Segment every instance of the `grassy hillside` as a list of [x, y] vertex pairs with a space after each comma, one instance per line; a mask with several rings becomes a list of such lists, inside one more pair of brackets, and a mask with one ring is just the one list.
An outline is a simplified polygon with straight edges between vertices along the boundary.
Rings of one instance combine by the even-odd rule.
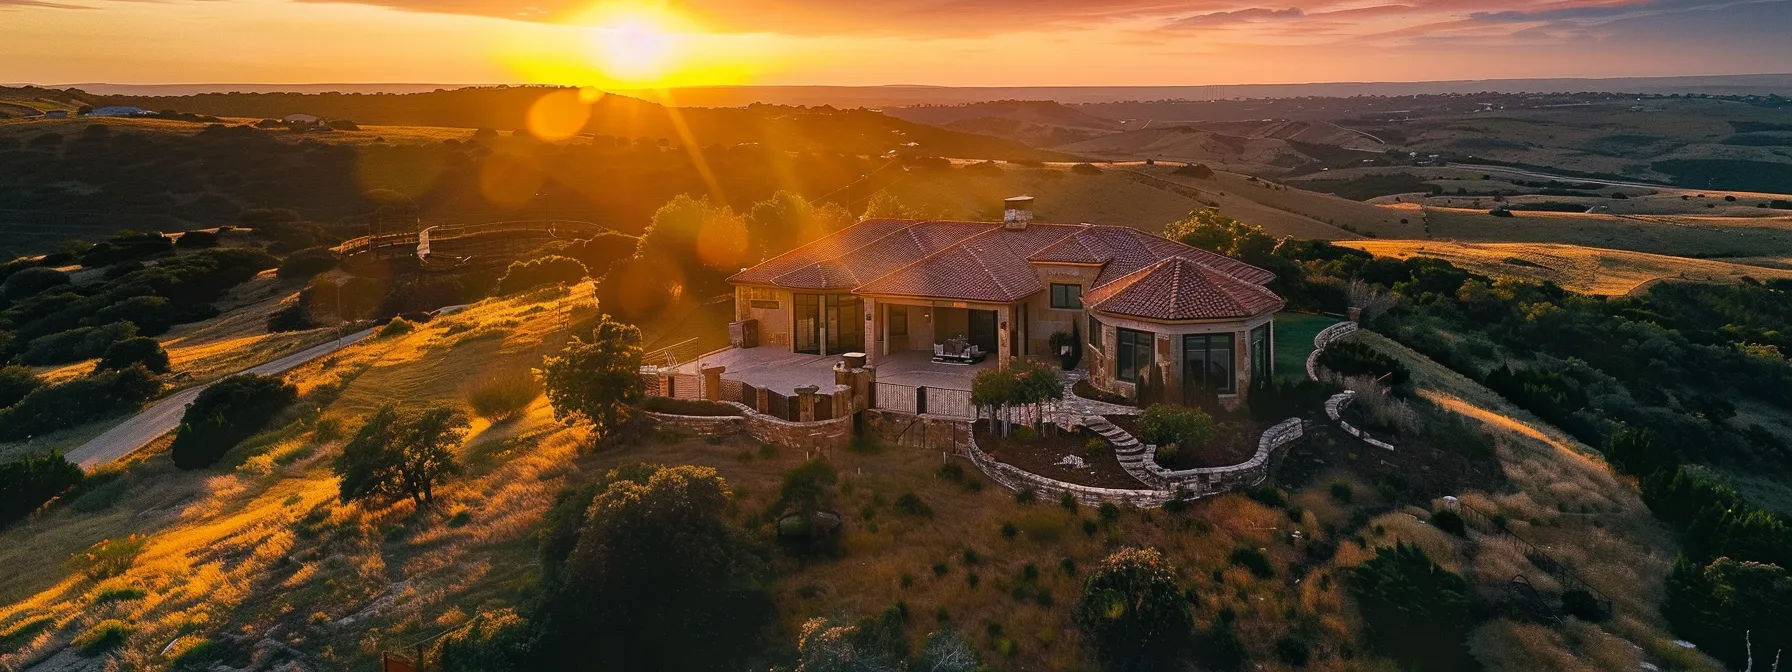
[[[592, 481], [612, 466], [638, 462], [712, 465], [729, 481], [740, 514], [762, 510], [804, 454], [738, 438], [703, 440], [666, 433], [609, 453], [581, 454], [584, 431], [555, 424], [539, 398], [522, 418], [498, 425], [479, 419], [458, 454], [468, 473], [437, 491], [438, 505], [340, 503], [327, 464], [362, 416], [388, 400], [461, 406], [466, 381], [491, 372], [533, 367], [565, 338], [563, 310], [575, 320], [592, 314], [583, 292], [547, 292], [481, 304], [401, 336], [365, 342], [289, 374], [304, 395], [298, 407], [208, 470], [179, 472], [159, 445], [115, 469], [104, 484], [30, 522], [0, 532], [0, 633], [30, 633], [7, 641], [0, 664], [55, 668], [92, 664], [108, 655], [131, 667], [157, 669], [259, 651], [329, 669], [367, 669], [379, 657], [494, 610], [527, 603], [537, 574], [535, 529], [561, 487]], [[1295, 631], [1314, 653], [1307, 669], [1342, 670], [1386, 664], [1355, 648], [1360, 624], [1341, 584], [1347, 571], [1381, 546], [1412, 541], [1492, 595], [1517, 573], [1547, 587], [1548, 578], [1507, 546], [1449, 536], [1419, 521], [1424, 508], [1383, 503], [1347, 458], [1302, 481], [1280, 509], [1235, 494], [1198, 502], [1187, 511], [1122, 511], [1105, 523], [1090, 509], [1021, 501], [993, 484], [976, 490], [935, 475], [941, 459], [931, 452], [887, 447], [827, 455], [846, 482], [826, 496], [850, 515], [838, 560], [802, 559], [774, 551], [779, 626], [770, 646], [788, 651], [800, 623], [809, 618], [872, 615], [899, 603], [907, 606], [910, 640], [947, 625], [966, 634], [993, 670], [1081, 670], [1092, 663], [1070, 615], [1084, 573], [1117, 547], [1148, 544], [1162, 550], [1194, 592], [1196, 624], [1205, 631], [1230, 618], [1250, 660], [1278, 670], [1273, 643]], [[1513, 487], [1499, 492], [1461, 492], [1465, 499], [1502, 515], [1619, 600], [1620, 616], [1603, 627], [1572, 623], [1567, 638], [1537, 626], [1496, 618], [1477, 630], [1473, 646], [1492, 670], [1538, 669], [1535, 661], [1579, 657], [1596, 669], [1629, 670], [1672, 651], [1652, 610], [1672, 549], [1628, 487], [1555, 433], [1505, 406], [1497, 397], [1399, 348], [1376, 341], [1413, 365], [1421, 393], [1483, 421], [1501, 437], [1499, 455]], [[139, 539], [142, 550], [115, 572], [90, 574], [62, 561], [105, 539]], [[128, 628], [111, 653], [84, 653], [68, 643], [105, 619], [122, 619]], [[1361, 541], [1336, 544], [1335, 555], [1317, 560], [1303, 550], [1309, 539], [1336, 529], [1357, 529]], [[1237, 548], [1263, 549], [1275, 571], [1258, 577], [1227, 559]], [[908, 493], [927, 505], [933, 515], [904, 514], [890, 503]], [[1329, 494], [1340, 486], [1359, 493], [1354, 503]]]
[[1381, 256], [1400, 258], [1423, 256], [1440, 258], [1474, 272], [1494, 276], [1518, 277], [1549, 281], [1575, 292], [1606, 295], [1625, 295], [1657, 279], [1733, 282], [1747, 276], [1759, 279], [1792, 277], [1792, 271], [1713, 260], [1698, 259], [1560, 244], [1514, 243], [1461, 243], [1440, 241], [1388, 240], [1352, 240], [1339, 243]]

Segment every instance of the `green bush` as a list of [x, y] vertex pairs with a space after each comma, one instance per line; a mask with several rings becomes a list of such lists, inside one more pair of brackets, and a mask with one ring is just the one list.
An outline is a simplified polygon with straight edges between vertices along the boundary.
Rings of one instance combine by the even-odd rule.
[[437, 652], [441, 672], [505, 672], [528, 669], [524, 663], [533, 634], [528, 623], [509, 610], [479, 615], [477, 622], [442, 639]]
[[137, 327], [131, 322], [117, 322], [97, 327], [80, 327], [40, 337], [31, 341], [16, 359], [22, 363], [32, 365], [49, 365], [62, 364], [100, 357], [115, 344], [137, 336]]
[[0, 410], [16, 403], [31, 392], [46, 385], [29, 369], [22, 366], [6, 366], [0, 368]]
[[170, 369], [170, 358], [159, 342], [152, 338], [138, 336], [118, 341], [107, 348], [96, 366], [96, 371], [110, 371], [123, 369], [135, 365], [140, 365], [154, 373], [167, 373]]
[[210, 466], [236, 445], [262, 429], [278, 412], [297, 400], [297, 389], [277, 376], [262, 376], [254, 374], [241, 374], [226, 378], [204, 389], [187, 409], [173, 441], [171, 452], [175, 464], [183, 469], [195, 469]]
[[175, 243], [177, 247], [188, 249], [199, 249], [216, 247], [219, 243], [219, 234], [211, 231], [197, 230], [191, 230], [182, 233]]
[[48, 501], [70, 490], [83, 480], [83, 471], [58, 453], [38, 453], [0, 464], [0, 526], [4, 526], [27, 516]]
[[1378, 549], [1375, 556], [1350, 571], [1349, 590], [1357, 601], [1364, 620], [1367, 640], [1372, 649], [1397, 659], [1403, 665], [1425, 670], [1475, 669], [1475, 662], [1468, 652], [1466, 638], [1472, 627], [1470, 587], [1464, 579], [1432, 562], [1419, 547], [1403, 543]]
[[1097, 658], [1111, 669], [1171, 669], [1186, 648], [1193, 625], [1187, 602], [1167, 560], [1154, 549], [1126, 549], [1110, 555], [1085, 580], [1081, 597], [1073, 611], [1073, 620], [1094, 646]]
[[394, 318], [381, 327], [374, 337], [378, 339], [392, 338], [412, 333], [416, 328], [415, 324], [402, 318]]
[[7, 299], [15, 302], [37, 295], [50, 288], [70, 284], [69, 274], [51, 268], [41, 267], [29, 267], [13, 273], [0, 283], [0, 294]]
[[149, 295], [141, 295], [122, 299], [99, 309], [82, 322], [89, 326], [123, 322], [129, 322], [137, 326], [139, 336], [156, 336], [164, 333], [175, 324], [176, 314], [171, 301], [165, 297]]
[[1213, 434], [1214, 422], [1211, 416], [1200, 410], [1188, 407], [1163, 404], [1154, 404], [1145, 409], [1139, 420], [1140, 440], [1162, 447], [1173, 444], [1183, 447], [1192, 448], [1204, 445]]
[[17, 441], [135, 409], [162, 389], [161, 384], [142, 366], [133, 366], [119, 371], [99, 373], [34, 390], [12, 406], [0, 411], [0, 441]]
[[933, 510], [913, 492], [905, 492], [898, 496], [894, 503], [896, 510], [906, 515], [921, 517], [929, 517], [933, 516]]

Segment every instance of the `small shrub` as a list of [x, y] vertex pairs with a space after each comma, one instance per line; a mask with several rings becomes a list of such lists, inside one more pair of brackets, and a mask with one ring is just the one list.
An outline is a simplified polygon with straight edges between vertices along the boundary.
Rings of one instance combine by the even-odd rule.
[[86, 655], [91, 656], [119, 646], [135, 631], [134, 627], [122, 620], [114, 619], [107, 619], [101, 621], [74, 639], [70, 644]]
[[1453, 510], [1443, 509], [1432, 514], [1430, 518], [1430, 524], [1440, 530], [1458, 537], [1466, 537], [1467, 529], [1464, 519]]
[[1068, 511], [1076, 511], [1078, 507], [1078, 501], [1071, 493], [1065, 492], [1060, 498], [1060, 505]]
[[1268, 556], [1258, 549], [1241, 547], [1232, 551], [1229, 557], [1230, 564], [1246, 568], [1255, 576], [1262, 579], [1272, 578], [1275, 573]]
[[1111, 502], [1103, 502], [1098, 509], [1098, 514], [1102, 522], [1112, 524], [1118, 520], [1120, 512], [1119, 508]]
[[895, 499], [894, 506], [897, 511], [906, 515], [921, 517], [930, 517], [934, 514], [931, 508], [913, 492], [904, 492]]
[[1026, 505], [1030, 505], [1037, 502], [1037, 495], [1035, 491], [1030, 488], [1023, 488], [1015, 493], [1014, 498], [1017, 504]]
[[1276, 641], [1274, 648], [1275, 654], [1278, 660], [1292, 667], [1305, 667], [1308, 663], [1310, 656], [1309, 648], [1305, 641], [1291, 636], [1284, 636]]
[[1601, 622], [1609, 616], [1600, 601], [1588, 591], [1579, 589], [1572, 589], [1564, 592], [1562, 596], [1562, 612], [1588, 622]]
[[1103, 173], [1101, 169], [1089, 163], [1079, 163], [1074, 165], [1070, 168], [1070, 172], [1081, 175], [1099, 175]]
[[392, 338], [405, 335], [415, 331], [416, 325], [409, 321], [402, 318], [394, 318], [386, 323], [376, 334], [374, 338], [381, 339]]
[[1173, 444], [1179, 447], [1197, 447], [1205, 444], [1213, 434], [1214, 424], [1212, 417], [1200, 410], [1188, 407], [1163, 404], [1155, 404], [1146, 408], [1139, 420], [1140, 440], [1160, 447], [1160, 451], [1166, 446]]
[[107, 539], [94, 544], [86, 552], [75, 555], [69, 562], [72, 568], [92, 579], [97, 580], [118, 576], [129, 569], [147, 544], [147, 537], [139, 534], [134, 534], [122, 539]]
[[1018, 529], [1012, 522], [1004, 522], [1000, 528], [1000, 534], [1006, 539], [1013, 540], [1018, 534]]
[[1336, 482], [1329, 486], [1328, 491], [1331, 499], [1335, 502], [1342, 504], [1351, 504], [1354, 498], [1354, 491], [1348, 484], [1341, 482]]
[[96, 604], [124, 601], [141, 600], [149, 594], [144, 589], [132, 586], [123, 586], [104, 589], [93, 598]]
[[542, 387], [528, 369], [512, 369], [498, 372], [489, 372], [476, 380], [469, 386], [465, 396], [470, 407], [476, 415], [495, 421], [507, 420], [514, 417], [542, 394]]

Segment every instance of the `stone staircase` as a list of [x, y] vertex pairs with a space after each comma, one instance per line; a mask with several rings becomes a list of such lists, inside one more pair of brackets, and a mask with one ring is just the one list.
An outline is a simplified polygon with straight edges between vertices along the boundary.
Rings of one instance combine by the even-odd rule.
[[1151, 458], [1145, 445], [1126, 431], [1114, 425], [1100, 415], [1083, 416], [1080, 424], [1107, 440], [1114, 448], [1116, 459], [1125, 471], [1143, 483], [1150, 485], [1157, 485], [1157, 479], [1152, 478], [1144, 466]]

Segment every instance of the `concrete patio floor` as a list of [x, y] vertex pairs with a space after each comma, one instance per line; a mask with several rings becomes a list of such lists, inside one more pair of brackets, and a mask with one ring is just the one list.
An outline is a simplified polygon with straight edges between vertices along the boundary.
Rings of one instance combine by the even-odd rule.
[[[712, 353], [678, 367], [678, 373], [696, 375], [703, 366], [725, 366], [724, 378], [789, 395], [798, 387], [814, 385], [825, 391], [831, 390], [834, 383], [833, 366], [842, 359], [839, 355], [816, 355], [793, 353], [774, 347], [763, 346], [749, 349], [730, 348]], [[875, 363], [878, 381], [901, 385], [968, 390], [977, 371], [997, 366], [993, 355], [975, 366], [932, 363], [930, 351], [903, 351], [878, 358]]]

